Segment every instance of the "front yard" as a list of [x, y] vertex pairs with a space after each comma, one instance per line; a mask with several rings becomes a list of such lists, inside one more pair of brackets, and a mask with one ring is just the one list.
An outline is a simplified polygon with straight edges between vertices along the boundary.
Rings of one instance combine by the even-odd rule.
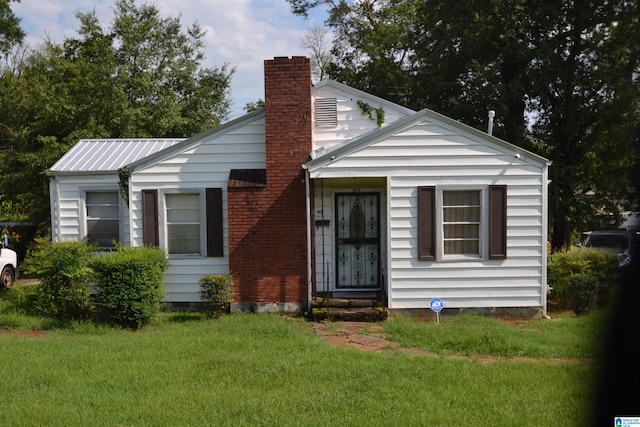
[[597, 342], [604, 316], [600, 310], [582, 318], [564, 315], [552, 320], [508, 322], [478, 317], [447, 318], [440, 324], [404, 318], [392, 319], [379, 325], [388, 338], [418, 352], [400, 351], [372, 352], [332, 345], [314, 333], [311, 324], [302, 319], [276, 315], [234, 314], [212, 321], [193, 313], [164, 313], [152, 324], [138, 333], [84, 322], [61, 325], [11, 312], [4, 291], [0, 295], [0, 425], [80, 425], [84, 426], [147, 425], [311, 425], [432, 426], [447, 425], [585, 425], [589, 418], [596, 370]]

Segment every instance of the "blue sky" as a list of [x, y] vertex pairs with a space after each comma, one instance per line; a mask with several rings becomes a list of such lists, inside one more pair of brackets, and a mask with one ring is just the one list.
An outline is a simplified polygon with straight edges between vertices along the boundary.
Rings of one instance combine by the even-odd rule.
[[[179, 17], [185, 27], [197, 22], [206, 33], [204, 40], [206, 57], [203, 65], [207, 67], [220, 66], [226, 63], [236, 68], [231, 87], [232, 108], [231, 119], [241, 115], [246, 103], [264, 99], [263, 60], [278, 56], [309, 55], [300, 45], [302, 35], [311, 27], [322, 26], [325, 15], [324, 9], [317, 8], [308, 20], [293, 15], [286, 0], [189, 0], [180, 2], [175, 0], [138, 0], [138, 4], [147, 3], [156, 5], [164, 17]], [[113, 0], [48, 0], [21, 0], [21, 3], [10, 3], [11, 8], [21, 20], [21, 26], [28, 35], [27, 42], [34, 46], [47, 38], [61, 43], [65, 38], [75, 36], [80, 24], [74, 14], [78, 11], [85, 13], [95, 9], [97, 15], [103, 26], [108, 27], [113, 19]]]

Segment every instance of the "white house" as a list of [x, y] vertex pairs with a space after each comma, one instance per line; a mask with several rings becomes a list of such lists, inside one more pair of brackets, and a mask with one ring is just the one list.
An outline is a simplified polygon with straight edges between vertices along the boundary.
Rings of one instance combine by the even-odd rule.
[[233, 273], [235, 281], [235, 309], [305, 311], [314, 295], [351, 296], [381, 293], [389, 310], [425, 310], [433, 297], [441, 298], [446, 308], [498, 312], [546, 312], [547, 159], [429, 110], [413, 111], [328, 79], [312, 86], [309, 59], [296, 57], [265, 60], [265, 108], [185, 140], [82, 140], [50, 168], [53, 240], [88, 239], [107, 247], [114, 239], [133, 246], [152, 244], [167, 250], [170, 265], [165, 277], [166, 301], [176, 304], [199, 302], [198, 278], [204, 274]]

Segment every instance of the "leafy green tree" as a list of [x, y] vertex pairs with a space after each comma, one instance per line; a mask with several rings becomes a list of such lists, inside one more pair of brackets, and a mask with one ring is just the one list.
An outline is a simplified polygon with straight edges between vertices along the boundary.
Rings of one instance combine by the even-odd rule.
[[293, 13], [305, 17], [313, 7], [325, 6], [330, 14], [326, 23], [334, 32], [333, 59], [329, 72], [330, 77], [414, 109], [431, 108], [485, 131], [488, 110], [496, 110], [495, 135], [522, 147], [538, 152], [554, 162], [550, 170], [552, 245], [557, 248], [569, 244], [572, 230], [586, 227], [588, 217], [599, 211], [616, 212], [619, 200], [632, 199], [638, 193], [638, 167], [639, 80], [638, 51], [640, 6], [638, 0], [598, 0], [587, 5], [565, 0], [536, 1], [532, 0], [491, 0], [462, 2], [450, 0], [363, 0], [359, 1], [305, 0], [288, 0]]
[[226, 64], [219, 68], [202, 68], [204, 32], [195, 24], [183, 32], [179, 18], [163, 18], [156, 6], [145, 4], [138, 7], [133, 0], [117, 0], [114, 7], [114, 20], [110, 27], [102, 27], [94, 12], [76, 14], [80, 24], [76, 37], [67, 37], [61, 45], [48, 40], [36, 49], [24, 52], [0, 63], [0, 165], [0, 202], [10, 201], [12, 207], [33, 223], [47, 221], [49, 217], [48, 181], [44, 172], [80, 138], [113, 137], [187, 137], [216, 126], [228, 118], [230, 107], [230, 83], [234, 70]]
[[9, 52], [13, 46], [21, 43], [25, 36], [24, 32], [20, 26], [20, 19], [15, 16], [10, 7], [10, 2], [19, 2], [19, 0], [0, 0], [0, 55]]

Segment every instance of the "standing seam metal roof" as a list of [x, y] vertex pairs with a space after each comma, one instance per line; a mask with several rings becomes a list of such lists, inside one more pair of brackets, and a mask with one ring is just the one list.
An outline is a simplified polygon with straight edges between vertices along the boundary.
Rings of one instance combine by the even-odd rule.
[[114, 172], [123, 167], [185, 140], [185, 138], [161, 139], [82, 139], [57, 161], [50, 169], [50, 173], [75, 172]]

